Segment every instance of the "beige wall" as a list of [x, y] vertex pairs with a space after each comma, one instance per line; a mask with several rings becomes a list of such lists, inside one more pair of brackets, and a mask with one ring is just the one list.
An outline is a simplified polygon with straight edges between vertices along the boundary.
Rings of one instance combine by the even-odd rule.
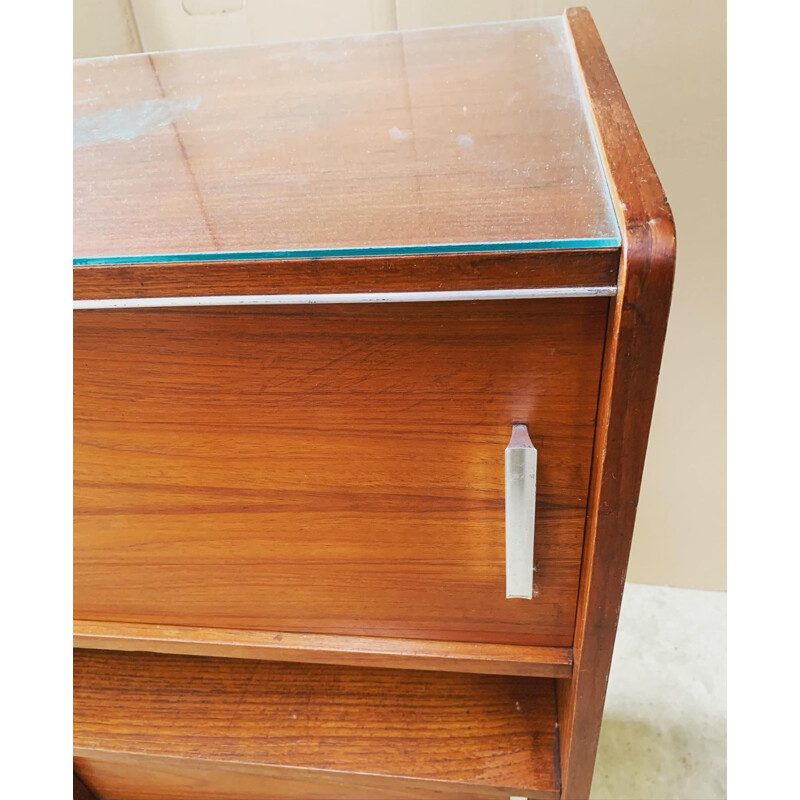
[[111, 55], [138, 52], [143, 49], [129, 0], [73, 0], [73, 52], [75, 58]]
[[[725, 589], [725, 23], [725, 0], [593, 0], [590, 7], [672, 205], [678, 232], [678, 269], [672, 311], [634, 539], [629, 580], [710, 589]], [[269, 0], [75, 0], [75, 57], [129, 52], [340, 35], [349, 33], [561, 14], [564, 4], [550, 0], [294, 0], [290, 3]], [[217, 8], [226, 8], [225, 14], [196, 13]], [[197, 12], [186, 14], [183, 4]]]

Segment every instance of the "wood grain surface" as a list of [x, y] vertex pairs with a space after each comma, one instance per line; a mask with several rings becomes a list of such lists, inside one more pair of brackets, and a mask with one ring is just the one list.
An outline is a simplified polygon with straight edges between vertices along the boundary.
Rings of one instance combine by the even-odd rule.
[[[103, 751], [75, 759], [76, 764], [105, 800], [509, 800], [508, 791], [458, 783], [346, 773], [329, 770], [312, 770], [204, 760], [193, 758], [165, 758], [154, 756]], [[558, 798], [557, 792], [532, 792], [529, 798]]]
[[594, 152], [562, 20], [555, 18], [329, 40], [139, 55], [76, 62], [74, 72], [74, 248], [76, 257], [413, 245], [586, 238], [618, 236], [601, 168]]
[[73, 268], [73, 296], [75, 300], [186, 296], [365, 292], [467, 290], [521, 288], [616, 287], [619, 250], [566, 250], [523, 253], [490, 253], [382, 258], [355, 258], [316, 260], [291, 259], [255, 262], [196, 262], [79, 267]]
[[560, 683], [559, 714], [562, 736], [563, 800], [585, 800], [589, 797], [612, 653], [630, 548], [671, 298], [675, 261], [675, 229], [669, 205], [588, 10], [568, 9], [566, 17], [580, 65], [601, 151], [611, 182], [612, 195], [623, 232], [623, 255], [619, 277], [619, 294], [612, 304], [604, 363], [581, 588], [575, 636], [575, 678]]
[[570, 648], [468, 643], [392, 638], [178, 627], [112, 622], [73, 621], [73, 640], [75, 648], [151, 652], [267, 660], [466, 672], [564, 678], [572, 675], [572, 653]]
[[[453, 789], [469, 785], [532, 797], [558, 798], [557, 737], [554, 681], [546, 679], [291, 664], [137, 653], [118, 653], [75, 650], [75, 754], [85, 777], [92, 783], [93, 769], [85, 767], [109, 754], [191, 760], [213, 764], [246, 765], [304, 771], [309, 779], [319, 772], [381, 777], [396, 780], [400, 789], [404, 778], [431, 783], [430, 790], [449, 783]], [[94, 781], [103, 796], [115, 797], [114, 772], [103, 775], [101, 767]], [[212, 768], [202, 780], [217, 781]]]
[[[74, 606], [76, 619], [205, 627], [569, 647], [572, 642], [600, 369], [608, 300], [592, 299], [413, 304], [398, 306], [326, 306], [74, 312], [75, 442]], [[504, 507], [504, 450], [514, 421], [526, 423], [539, 454], [534, 600], [505, 599]]]

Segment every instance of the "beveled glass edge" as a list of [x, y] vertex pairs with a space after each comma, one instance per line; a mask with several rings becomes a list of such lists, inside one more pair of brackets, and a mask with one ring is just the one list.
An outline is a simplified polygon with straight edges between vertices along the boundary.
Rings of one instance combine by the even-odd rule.
[[607, 170], [592, 109], [591, 101], [587, 93], [587, 89], [580, 65], [575, 43], [568, 25], [565, 12], [560, 18], [563, 26], [565, 38], [570, 56], [569, 60], [571, 64], [576, 93], [580, 103], [589, 133], [592, 146], [601, 175], [606, 204], [621, 244], [620, 222], [615, 204]]
[[322, 260], [332, 258], [363, 257], [375, 257], [459, 253], [463, 254], [489, 252], [530, 252], [548, 250], [613, 249], [621, 247], [621, 238], [613, 237], [547, 240], [413, 245], [339, 248], [299, 249], [256, 251], [226, 251], [183, 253], [103, 256], [73, 258], [73, 266], [104, 266], [128, 264], [147, 264], [193, 262], [245, 261], [296, 259]]

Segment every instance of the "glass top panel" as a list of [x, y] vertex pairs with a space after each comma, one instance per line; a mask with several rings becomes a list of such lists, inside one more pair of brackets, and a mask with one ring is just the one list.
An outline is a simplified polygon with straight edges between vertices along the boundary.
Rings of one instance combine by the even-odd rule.
[[388, 33], [338, 39], [134, 55], [76, 61], [74, 71], [74, 254], [76, 264], [495, 250], [520, 250], [619, 246], [619, 234], [585, 111], [563, 19], [555, 18]]

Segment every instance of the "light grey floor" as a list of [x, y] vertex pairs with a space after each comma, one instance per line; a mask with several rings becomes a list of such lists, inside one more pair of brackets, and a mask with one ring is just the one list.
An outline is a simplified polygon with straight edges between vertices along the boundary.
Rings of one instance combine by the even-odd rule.
[[726, 594], [628, 583], [625, 589], [592, 790], [592, 800], [718, 800], [726, 797]]

